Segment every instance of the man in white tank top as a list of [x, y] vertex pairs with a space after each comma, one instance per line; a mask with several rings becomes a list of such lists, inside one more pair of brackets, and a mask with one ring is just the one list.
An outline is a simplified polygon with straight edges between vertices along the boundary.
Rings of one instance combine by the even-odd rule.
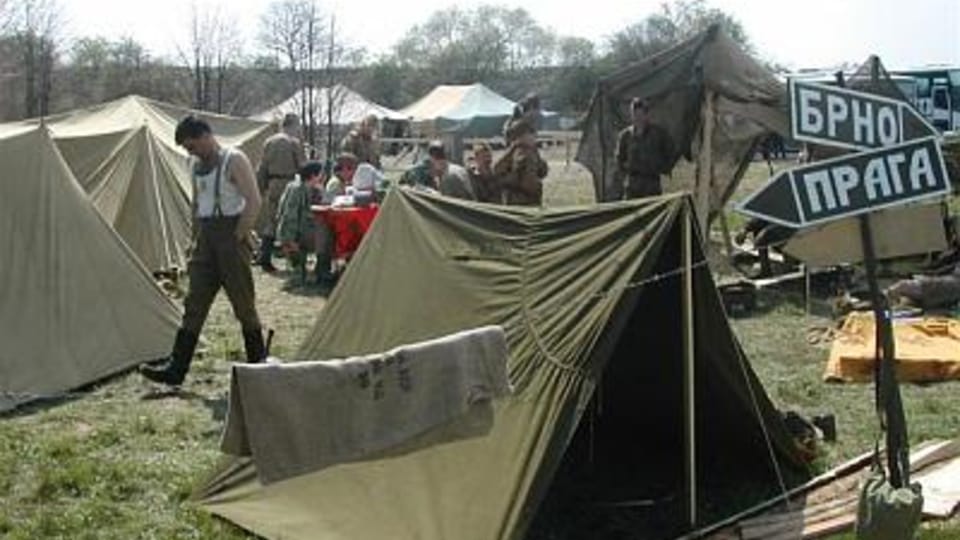
[[188, 265], [189, 289], [185, 299], [183, 319], [170, 356], [141, 367], [141, 374], [151, 381], [172, 385], [181, 385], [189, 368], [199, 335], [213, 300], [221, 287], [226, 291], [235, 315], [241, 324], [248, 362], [259, 362], [265, 357], [265, 349], [260, 322], [255, 305], [255, 294], [250, 263], [251, 259], [250, 233], [262, 204], [252, 167], [246, 155], [235, 149], [222, 148], [216, 140], [208, 123], [191, 115], [181, 120], [176, 129], [175, 140], [197, 159], [193, 166], [192, 178], [193, 190], [194, 244]]

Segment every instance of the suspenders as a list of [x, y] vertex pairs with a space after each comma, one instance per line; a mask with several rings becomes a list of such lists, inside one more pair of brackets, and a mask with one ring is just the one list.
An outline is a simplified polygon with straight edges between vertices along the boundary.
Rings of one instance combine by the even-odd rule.
[[[228, 149], [222, 149], [220, 152], [220, 162], [216, 166], [214, 182], [214, 196], [213, 217], [223, 217], [221, 202], [221, 180], [222, 172], [227, 166], [229, 161], [230, 153]], [[198, 175], [196, 169], [193, 167], [192, 174], [194, 184], [196, 184]]]

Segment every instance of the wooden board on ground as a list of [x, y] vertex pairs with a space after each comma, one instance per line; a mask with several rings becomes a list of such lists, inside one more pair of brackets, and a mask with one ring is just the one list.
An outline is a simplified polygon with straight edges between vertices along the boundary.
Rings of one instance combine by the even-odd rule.
[[[818, 477], [829, 481], [812, 481], [808, 490], [794, 493], [788, 506], [778, 505], [754, 517], [745, 518], [706, 535], [689, 535], [684, 538], [705, 537], [714, 540], [733, 538], [756, 540], [807, 539], [818, 538], [852, 529], [855, 523], [860, 484], [869, 472], [869, 453], [852, 460]], [[923, 484], [924, 502], [923, 513], [926, 518], [947, 518], [955, 511], [960, 497], [960, 455], [960, 438], [950, 441], [932, 441], [921, 444], [911, 453], [910, 462], [914, 475], [911, 480]]]

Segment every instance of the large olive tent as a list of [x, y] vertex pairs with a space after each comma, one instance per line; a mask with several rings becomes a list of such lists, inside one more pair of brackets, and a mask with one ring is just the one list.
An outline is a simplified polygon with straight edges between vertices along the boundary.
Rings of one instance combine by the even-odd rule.
[[[108, 103], [51, 116], [43, 120], [77, 180], [87, 192], [96, 207], [150, 270], [185, 266], [185, 252], [190, 242], [190, 177], [188, 155], [174, 142], [174, 130], [179, 119], [188, 114], [194, 114], [208, 120], [221, 143], [243, 149], [255, 165], [262, 150], [262, 142], [273, 132], [269, 123], [195, 111], [137, 96], [129, 96]], [[22, 125], [39, 125], [41, 120], [35, 119], [8, 125], [11, 129]]]
[[718, 26], [714, 25], [704, 32], [676, 46], [637, 63], [623, 68], [600, 80], [590, 105], [576, 159], [593, 173], [597, 201], [619, 200], [622, 192], [614, 158], [618, 131], [630, 123], [629, 104], [633, 97], [647, 98], [651, 105], [651, 118], [669, 132], [675, 142], [675, 162], [685, 157], [691, 160], [692, 166], [674, 168], [672, 181], [666, 186], [693, 191], [698, 215], [702, 226], [720, 210], [735, 190], [760, 141], [772, 132], [786, 134], [789, 128], [786, 112], [785, 86], [765, 67], [746, 53]]
[[[706, 500], [717, 500], [721, 484], [755, 482], [777, 487], [777, 472], [796, 464], [795, 449], [778, 415], [746, 360], [727, 321], [696, 234], [689, 197], [679, 195], [586, 207], [549, 210], [495, 207], [397, 189], [391, 193], [354, 259], [296, 356], [300, 359], [329, 359], [379, 351], [468, 328], [497, 323], [505, 328], [510, 351], [508, 369], [516, 394], [495, 404], [495, 422], [490, 434], [401, 455], [333, 467], [263, 486], [251, 461], [236, 458], [221, 466], [195, 493], [200, 506], [266, 538], [347, 540], [382, 538], [419, 540], [521, 538], [529, 530], [544, 499], [557, 497], [560, 481], [586, 472], [619, 479], [620, 493], [598, 492], [595, 497], [647, 498], [657, 489], [657, 513], [684, 506], [687, 482], [685, 433], [695, 436], [694, 482], [700, 511]], [[691, 384], [685, 385], [684, 358], [692, 359]], [[692, 388], [693, 407], [686, 404], [684, 388]], [[679, 525], [673, 521], [659, 531], [664, 536]], [[739, 504], [755, 502], [741, 493]]]
[[44, 127], [22, 126], [16, 129], [6, 126], [0, 137], [0, 238], [5, 255], [0, 261], [0, 318], [4, 345], [0, 349], [0, 412], [34, 399], [52, 396], [168, 353], [179, 322], [178, 307], [163, 294], [141, 262], [97, 211], [74, 178]]

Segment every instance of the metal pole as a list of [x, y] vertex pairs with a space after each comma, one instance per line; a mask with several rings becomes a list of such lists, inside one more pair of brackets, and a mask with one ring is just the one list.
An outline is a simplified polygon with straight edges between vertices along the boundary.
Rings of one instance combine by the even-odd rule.
[[684, 398], [685, 408], [685, 476], [688, 498], [685, 502], [687, 506], [688, 523], [691, 529], [695, 528], [697, 523], [696, 458], [695, 399], [695, 366], [693, 296], [692, 244], [693, 213], [691, 208], [687, 207], [684, 212], [682, 227], [682, 237], [683, 295], [682, 308], [684, 342], [683, 349]]

